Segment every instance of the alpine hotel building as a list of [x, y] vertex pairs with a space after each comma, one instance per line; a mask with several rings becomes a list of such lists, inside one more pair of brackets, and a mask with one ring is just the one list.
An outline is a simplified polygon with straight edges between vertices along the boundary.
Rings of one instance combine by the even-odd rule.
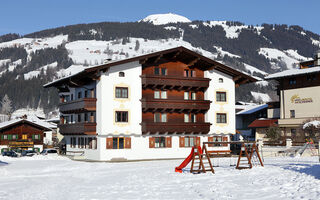
[[[238, 71], [224, 65], [183, 47], [178, 47], [170, 49], [119, 61], [109, 62], [101, 66], [89, 67], [80, 72], [70, 76], [62, 78], [47, 84], [43, 87], [54, 87], [58, 88], [61, 101], [59, 107], [61, 115], [60, 132], [65, 136], [67, 143], [67, 154], [73, 152], [84, 152], [84, 157], [89, 160], [110, 161], [179, 158], [185, 158], [190, 152], [190, 148], [195, 144], [200, 144], [206, 141], [230, 141], [230, 135], [235, 134], [235, 87], [245, 83], [257, 81], [255, 79]], [[216, 146], [210, 148], [222, 150], [228, 150], [230, 146]]]

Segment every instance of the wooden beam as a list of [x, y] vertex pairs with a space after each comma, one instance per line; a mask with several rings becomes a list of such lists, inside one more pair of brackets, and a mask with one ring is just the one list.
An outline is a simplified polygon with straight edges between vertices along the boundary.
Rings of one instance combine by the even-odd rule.
[[239, 79], [243, 76], [239, 75], [235, 77], [234, 76], [233, 81], [235, 81], [239, 80]]
[[188, 62], [187, 66], [192, 66], [201, 59], [198, 57], [197, 58], [193, 60], [189, 63]]
[[146, 58], [141, 61], [140, 62], [141, 65], [145, 64], [148, 60], [148, 58]]
[[163, 54], [161, 54], [155, 59], [154, 63], [157, 63], [163, 56]]
[[179, 50], [180, 51], [176, 51], [178, 52], [171, 58], [174, 59], [183, 51]]

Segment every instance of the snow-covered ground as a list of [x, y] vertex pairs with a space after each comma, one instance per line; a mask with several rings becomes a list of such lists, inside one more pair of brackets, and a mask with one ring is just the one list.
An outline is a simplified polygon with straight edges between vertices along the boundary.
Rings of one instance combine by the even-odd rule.
[[[296, 158], [282, 157], [265, 159], [265, 167], [255, 167], [249, 170], [237, 170], [227, 165], [215, 168], [216, 174], [209, 173], [196, 175], [185, 172], [181, 174], [174, 172], [174, 168], [180, 164], [181, 160], [139, 162], [111, 163], [79, 162], [60, 157], [50, 157], [38, 156], [30, 158], [8, 158], [0, 156], [0, 199], [66, 199], [70, 200], [77, 199], [238, 199], [311, 199], [320, 199], [320, 165], [317, 158]], [[228, 163], [229, 157], [224, 161]]]

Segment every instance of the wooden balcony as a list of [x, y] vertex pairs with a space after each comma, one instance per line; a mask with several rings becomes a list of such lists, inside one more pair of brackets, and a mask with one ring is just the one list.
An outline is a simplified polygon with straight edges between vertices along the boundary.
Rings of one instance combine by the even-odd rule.
[[142, 111], [144, 112], [149, 111], [153, 112], [157, 111], [176, 112], [181, 112], [185, 111], [192, 112], [201, 112], [209, 110], [211, 101], [207, 100], [187, 100], [167, 99], [143, 99], [141, 100], [142, 104]]
[[96, 111], [96, 103], [97, 99], [95, 98], [82, 98], [84, 99], [73, 100], [75, 101], [64, 102], [59, 104], [59, 109], [61, 113], [74, 113], [86, 111]]
[[195, 123], [151, 123], [143, 122], [142, 124], [141, 122], [142, 129], [142, 133], [145, 134], [207, 134], [210, 130], [210, 123], [199, 122]]
[[177, 77], [163, 76], [147, 75], [143, 75], [141, 76], [142, 80], [142, 87], [145, 88], [151, 87], [152, 88], [173, 89], [181, 90], [184, 89], [202, 90], [208, 88], [209, 86], [210, 79], [206, 78], [196, 77]]
[[58, 126], [62, 135], [96, 135], [96, 123], [94, 122], [89, 122], [85, 123], [86, 122], [82, 123], [66, 124], [59, 124]]

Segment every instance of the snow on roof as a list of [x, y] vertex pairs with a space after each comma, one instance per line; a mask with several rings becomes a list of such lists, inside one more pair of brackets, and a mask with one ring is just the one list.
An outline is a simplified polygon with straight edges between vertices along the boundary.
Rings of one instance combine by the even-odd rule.
[[287, 70], [280, 72], [269, 75], [265, 77], [266, 80], [282, 78], [283, 77], [287, 77], [299, 75], [311, 73], [320, 72], [320, 66], [315, 67], [302, 69], [295, 69]]
[[267, 104], [263, 104], [261, 105], [251, 105], [245, 106], [247, 107], [243, 110], [235, 114], [238, 115], [242, 115], [251, 114], [266, 108], [269, 106]]
[[166, 13], [168, 14], [156, 14], [150, 15], [143, 19], [138, 22], [147, 22], [151, 23], [155, 25], [162, 25], [170, 23], [179, 23], [177, 22], [185, 23], [189, 23], [192, 21], [187, 18], [183, 16], [171, 13]]
[[305, 129], [309, 127], [314, 127], [319, 128], [320, 126], [320, 121], [316, 120], [308, 122], [303, 125], [303, 129]]
[[56, 124], [47, 122], [40, 119], [35, 115], [28, 115], [26, 119], [18, 118], [7, 121], [0, 123], [0, 129], [4, 128], [11, 125], [18, 123], [22, 121], [26, 121], [39, 126], [43, 127], [47, 129], [52, 129], [57, 128], [57, 126]]

